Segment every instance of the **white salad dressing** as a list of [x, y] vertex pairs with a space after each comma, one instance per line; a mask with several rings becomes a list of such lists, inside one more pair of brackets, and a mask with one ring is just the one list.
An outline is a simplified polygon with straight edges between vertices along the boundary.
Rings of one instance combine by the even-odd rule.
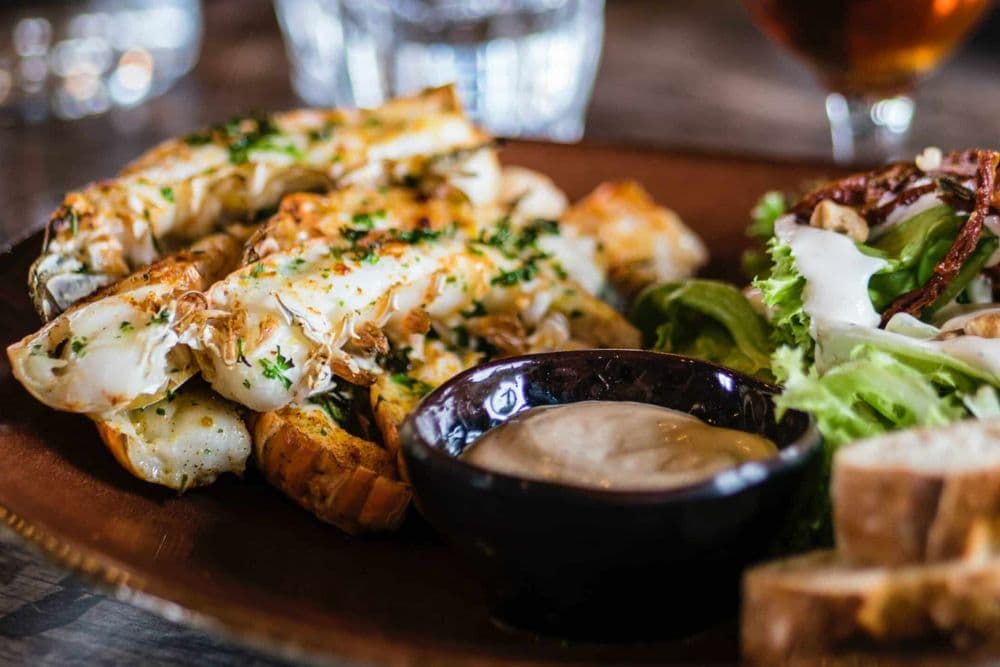
[[862, 330], [856, 327], [834, 326], [822, 331], [817, 340], [817, 368], [822, 372], [850, 359], [851, 354], [857, 345], [868, 344], [889, 352], [905, 354], [916, 358], [940, 362], [942, 356], [947, 356], [954, 360], [953, 366], [964, 373], [987, 381], [993, 384], [1000, 384], [1000, 338], [987, 338], [971, 335], [960, 335], [943, 339], [936, 338], [942, 333], [961, 331], [965, 324], [974, 317], [992, 312], [1000, 313], [1000, 308], [981, 310], [954, 318], [938, 328], [920, 321], [905, 313], [896, 314], [887, 325], [886, 330], [875, 328]]
[[868, 284], [872, 276], [887, 265], [884, 260], [864, 255], [850, 238], [840, 233], [797, 224], [793, 216], [784, 216], [775, 222], [775, 236], [790, 247], [796, 268], [806, 281], [803, 309], [811, 318], [811, 333], [815, 339], [817, 328], [833, 325], [851, 324], [866, 327], [877, 327], [881, 318], [874, 308], [868, 293]]

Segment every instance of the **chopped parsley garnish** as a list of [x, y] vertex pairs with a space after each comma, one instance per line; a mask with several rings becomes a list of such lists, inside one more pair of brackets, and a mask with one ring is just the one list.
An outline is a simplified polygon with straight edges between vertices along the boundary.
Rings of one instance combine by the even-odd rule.
[[243, 382], [243, 386], [248, 389], [250, 389], [252, 385], [249, 379], [244, 379]]
[[169, 320], [170, 313], [166, 308], [162, 308], [149, 320], [149, 324], [154, 324], [161, 325], [166, 324]]
[[396, 240], [404, 243], [413, 244], [417, 244], [426, 241], [433, 241], [438, 239], [442, 234], [442, 232], [428, 229], [416, 229], [412, 230], [406, 230], [398, 231], [395, 235]]
[[76, 236], [79, 230], [79, 217], [75, 210], [69, 207], [67, 214], [70, 223], [71, 235]]
[[119, 328], [122, 333], [126, 333], [130, 332], [134, 330], [134, 326], [131, 322], [127, 321], [122, 321]]
[[367, 213], [357, 213], [352, 216], [352, 224], [368, 230], [373, 229], [376, 218], [381, 219], [385, 218], [385, 211], [378, 211], [373, 214]]
[[86, 347], [88, 342], [86, 337], [81, 337], [77, 338], [73, 338], [71, 342], [71, 349], [74, 355], [83, 357], [86, 353]]
[[267, 114], [255, 114], [244, 118], [234, 118], [227, 122], [204, 131], [187, 135], [183, 140], [187, 145], [196, 146], [210, 143], [218, 139], [228, 150], [230, 164], [239, 165], [248, 162], [250, 151], [265, 151], [284, 152], [297, 159], [302, 159], [302, 152], [285, 137]]
[[326, 123], [323, 127], [312, 130], [308, 134], [310, 141], [315, 142], [326, 140], [332, 136], [335, 123]]
[[174, 203], [175, 201], [175, 196], [172, 188], [167, 186], [160, 188], [160, 192], [162, 196], [167, 202]]
[[539, 237], [545, 235], [555, 235], [559, 234], [559, 224], [557, 220], [543, 219], [537, 219], [523, 228], [518, 242], [519, 249], [523, 249], [534, 246]]
[[155, 411], [157, 415], [161, 416], [165, 416], [166, 414], [166, 410], [162, 407], [157, 407]]
[[283, 274], [288, 275], [286, 274], [298, 272], [306, 263], [305, 259], [301, 257], [296, 257], [283, 267]]
[[243, 364], [248, 367], [252, 366], [251, 365], [245, 356], [244, 343], [244, 339], [241, 337], [237, 337], [237, 361]]
[[280, 351], [280, 347], [277, 347], [274, 361], [267, 359], [260, 359], [259, 362], [262, 368], [262, 375], [267, 379], [276, 380], [280, 381], [286, 390], [290, 389], [292, 382], [284, 373], [286, 371], [294, 367], [292, 360], [283, 356]]
[[432, 387], [428, 384], [403, 373], [395, 373], [391, 375], [391, 380], [396, 384], [403, 386], [408, 390], [418, 395], [422, 396], [430, 392]]
[[346, 415], [343, 408], [330, 393], [327, 393], [314, 396], [308, 398], [309, 403], [316, 405], [322, 408], [325, 413], [329, 416], [332, 421], [338, 424], [344, 423]]
[[254, 266], [250, 273], [250, 276], [255, 279], [260, 277], [264, 271], [264, 267], [261, 262], [257, 262]]
[[474, 300], [471, 309], [462, 312], [461, 315], [466, 318], [470, 318], [482, 316], [487, 313], [485, 306], [481, 300]]
[[522, 282], [528, 282], [534, 278], [537, 274], [537, 268], [533, 262], [528, 262], [516, 269], [509, 271], [502, 271], [490, 281], [491, 285], [512, 286]]
[[345, 227], [340, 230], [341, 236], [353, 244], [368, 235], [368, 229], [361, 229], [350, 227]]

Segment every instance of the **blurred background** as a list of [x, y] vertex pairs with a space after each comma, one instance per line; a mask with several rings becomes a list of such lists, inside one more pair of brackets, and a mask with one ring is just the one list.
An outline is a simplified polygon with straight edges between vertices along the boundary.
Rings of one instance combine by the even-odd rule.
[[[744, 4], [735, 0], [405, 0], [89, 0], [8, 3], [0, 5], [0, 207], [0, 228], [9, 240], [39, 226], [62, 191], [110, 174], [158, 140], [250, 110], [339, 103], [375, 104], [389, 94], [456, 79], [472, 112], [497, 133], [751, 154], [787, 159], [830, 160], [832, 143], [823, 104], [827, 93], [806, 65], [763, 36]], [[1000, 144], [1000, 15], [985, 9], [985, 19], [969, 30], [972, 38], [917, 89], [913, 130], [903, 149], [911, 152], [928, 143], [948, 147]], [[911, 0], [937, 11], [984, 0]], [[496, 20], [494, 13], [516, 5], [521, 13]]]

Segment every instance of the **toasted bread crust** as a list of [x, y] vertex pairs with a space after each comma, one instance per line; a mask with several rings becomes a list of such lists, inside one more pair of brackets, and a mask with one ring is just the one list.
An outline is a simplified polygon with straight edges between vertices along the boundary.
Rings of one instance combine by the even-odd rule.
[[376, 444], [348, 434], [319, 411], [293, 406], [256, 416], [253, 425], [254, 452], [258, 466], [268, 481], [318, 518], [352, 534], [394, 529], [402, 522], [411, 497], [410, 486], [399, 480], [393, 456]]
[[968, 421], [943, 429], [921, 429], [883, 436], [845, 448], [835, 457], [831, 489], [837, 545], [844, 557], [855, 562], [893, 566], [909, 563], [936, 562], [964, 558], [980, 550], [985, 540], [991, 540], [989, 528], [1000, 515], [1000, 421]]
[[850, 646], [932, 637], [946, 637], [959, 646], [1000, 636], [1000, 560], [988, 559], [908, 566], [896, 569], [855, 566], [845, 562], [834, 551], [826, 550], [774, 562], [750, 570], [744, 577], [741, 640], [743, 654], [754, 664], [785, 664], [792, 657], [814, 656]]

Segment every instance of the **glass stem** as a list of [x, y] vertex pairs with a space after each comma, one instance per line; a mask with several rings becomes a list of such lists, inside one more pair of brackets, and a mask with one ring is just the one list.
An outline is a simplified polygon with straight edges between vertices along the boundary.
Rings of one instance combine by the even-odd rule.
[[883, 98], [847, 97], [839, 93], [830, 93], [826, 99], [826, 112], [829, 119], [834, 160], [840, 164], [862, 163], [867, 164], [878, 164], [900, 156], [904, 151], [915, 108], [913, 100], [905, 95]]

